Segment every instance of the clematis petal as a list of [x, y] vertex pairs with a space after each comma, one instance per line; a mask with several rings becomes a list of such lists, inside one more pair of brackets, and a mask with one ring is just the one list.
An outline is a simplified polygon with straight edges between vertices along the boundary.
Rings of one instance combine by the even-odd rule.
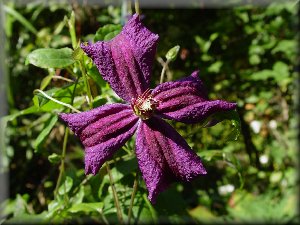
[[85, 170], [86, 174], [96, 174], [104, 162], [108, 160], [119, 148], [123, 146], [128, 139], [133, 135], [137, 127], [138, 118], [134, 115], [130, 106], [123, 104], [108, 104], [85, 112], [72, 114], [61, 113], [59, 116], [80, 139], [85, 148]]
[[157, 108], [157, 113], [162, 117], [167, 119], [171, 119], [182, 122], [187, 123], [197, 123], [203, 121], [211, 115], [217, 112], [233, 110], [236, 108], [236, 103], [231, 103], [221, 100], [208, 100], [207, 94], [203, 85], [201, 81], [198, 76], [198, 71], [195, 71], [192, 75], [186, 78], [176, 81], [172, 82], [168, 82], [161, 84], [154, 89], [152, 93], [153, 97], [154, 98], [159, 101], [159, 105]]
[[148, 120], [142, 121], [138, 127], [136, 141], [136, 154], [139, 166], [146, 184], [149, 193], [148, 197], [151, 202], [155, 203], [157, 195], [168, 187], [172, 181], [176, 180], [189, 181], [201, 174], [206, 174], [206, 171], [203, 166], [200, 158], [191, 149], [186, 142], [171, 126], [161, 119], [153, 117]]
[[134, 15], [127, 23], [119, 34], [110, 41], [100, 41], [93, 44], [81, 44], [81, 48], [90, 56], [105, 80], [108, 81], [114, 91], [123, 99], [128, 102], [132, 99], [143, 93], [149, 86], [150, 80], [150, 74], [156, 50], [157, 40], [158, 42], [158, 36], [147, 29], [141, 22], [138, 15]]

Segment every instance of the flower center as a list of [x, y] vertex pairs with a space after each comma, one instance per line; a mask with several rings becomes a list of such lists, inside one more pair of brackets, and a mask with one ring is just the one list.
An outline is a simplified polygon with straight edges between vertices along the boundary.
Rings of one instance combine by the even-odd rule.
[[151, 89], [147, 89], [144, 93], [137, 97], [132, 99], [131, 104], [133, 110], [135, 114], [143, 120], [146, 120], [150, 118], [153, 114], [158, 105], [158, 101], [154, 99], [151, 93]]

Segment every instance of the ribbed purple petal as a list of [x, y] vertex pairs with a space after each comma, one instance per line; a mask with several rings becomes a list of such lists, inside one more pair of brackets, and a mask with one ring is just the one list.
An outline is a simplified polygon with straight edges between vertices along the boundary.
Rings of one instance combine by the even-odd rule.
[[138, 15], [134, 15], [123, 28], [120, 34], [110, 41], [106, 42], [101, 41], [87, 45], [81, 44], [81, 47], [92, 59], [105, 80], [108, 81], [114, 91], [123, 99], [128, 102], [132, 99], [143, 93], [149, 86], [150, 80], [150, 74], [156, 50], [157, 40], [158, 42], [158, 36], [147, 29], [141, 22]]
[[61, 113], [59, 116], [80, 139], [85, 148], [85, 170], [86, 174], [96, 174], [104, 162], [111, 158], [116, 151], [125, 144], [125, 143], [134, 133], [137, 127], [138, 118], [134, 115], [130, 106], [123, 104], [109, 104], [94, 109], [92, 110], [80, 113], [72, 114]]
[[155, 203], [157, 195], [165, 189], [166, 189], [171, 182], [175, 180], [189, 181], [197, 176], [201, 174], [206, 174], [206, 171], [203, 166], [200, 159], [191, 149], [183, 138], [168, 124], [161, 119], [153, 117], [151, 119], [143, 121], [140, 124], [137, 131], [136, 146], [136, 154], [139, 166], [146, 184], [149, 193], [148, 197], [151, 202]]
[[182, 122], [187, 123], [196, 123], [204, 121], [208, 117], [213, 114], [217, 112], [233, 110], [236, 108], [236, 103], [231, 103], [221, 100], [217, 100], [209, 101], [205, 89], [201, 81], [198, 76], [198, 71], [195, 71], [192, 75], [186, 78], [176, 81], [163, 83], [158, 86], [154, 89], [152, 93], [154, 98], [159, 101], [159, 105], [157, 108], [157, 113], [162, 117], [167, 119], [171, 119]]

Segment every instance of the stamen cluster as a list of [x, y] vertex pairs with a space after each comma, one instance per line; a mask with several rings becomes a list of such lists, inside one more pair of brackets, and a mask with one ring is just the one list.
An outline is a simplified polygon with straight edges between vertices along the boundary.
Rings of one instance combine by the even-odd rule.
[[155, 99], [153, 97], [150, 89], [147, 89], [144, 93], [136, 98], [133, 98], [131, 102], [131, 105], [133, 110], [135, 114], [143, 120], [146, 120], [150, 118], [153, 114], [158, 105], [159, 102]]

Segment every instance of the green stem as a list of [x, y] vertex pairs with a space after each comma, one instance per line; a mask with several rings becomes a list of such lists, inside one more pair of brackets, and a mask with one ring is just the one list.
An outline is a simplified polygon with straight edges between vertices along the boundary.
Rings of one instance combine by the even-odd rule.
[[71, 105], [57, 100], [51, 97], [41, 90], [37, 89], [33, 91], [35, 92], [33, 93], [37, 92], [40, 93], [47, 98], [61, 105], [63, 105], [76, 112], [79, 113], [80, 111], [75, 108]]
[[[109, 176], [110, 183], [113, 193], [114, 200], [117, 211], [117, 213], [118, 219], [120, 224], [123, 224], [123, 219], [121, 210], [117, 194], [114, 184], [113, 178], [111, 172], [110, 167], [108, 163], [106, 163], [107, 172]], [[89, 84], [87, 78], [87, 74], [85, 70], [83, 59], [79, 61], [81, 71], [83, 75], [84, 80], [86, 87], [90, 109], [92, 109], [93, 108], [92, 103], [92, 97]]]
[[111, 186], [113, 194], [115, 205], [116, 206], [118, 219], [120, 224], [124, 224], [121, 210], [119, 202], [117, 195], [116, 189], [115, 189], [113, 177], [111, 173], [110, 167], [108, 163], [104, 163], [106, 164], [107, 173], [108, 173]]
[[93, 108], [92, 103], [92, 97], [89, 84], [87, 75], [84, 65], [83, 60], [82, 60], [79, 62], [80, 66], [80, 67], [83, 77], [86, 88], [88, 99], [88, 103], [91, 110]]
[[133, 205], [136, 192], [137, 192], [138, 184], [138, 173], [136, 173], [136, 174], [133, 186], [133, 191], [131, 196], [130, 205], [128, 213], [128, 224], [130, 224], [130, 223], [132, 212]]
[[[60, 185], [62, 178], [62, 177], [64, 173], [65, 165], [65, 161], [66, 151], [68, 139], [69, 134], [69, 130], [66, 125], [65, 127], [65, 131], [63, 143], [63, 147], [62, 154], [61, 158], [60, 171], [56, 185], [54, 193], [55, 197], [56, 197], [58, 193], [58, 189]], [[72, 95], [71, 104], [73, 104], [75, 96], [75, 91], [77, 86], [78, 80], [78, 78], [75, 82], [75, 86]], [[73, 108], [70, 108], [69, 112], [71, 112], [71, 109], [74, 108], [70, 105]], [[76, 111], [81, 112], [75, 109]]]
[[160, 84], [163, 83], [165, 72], [168, 65], [170, 61], [168, 59], [163, 65], [163, 67], [160, 78]]
[[151, 216], [153, 220], [153, 223], [156, 224], [157, 215], [155, 210], [150, 202], [147, 197], [145, 193], [143, 195], [144, 200], [146, 203], [149, 209]]
[[140, 11], [139, 0], [135, 0], [135, 10], [136, 14], [140, 15]]
[[58, 79], [63, 80], [69, 82], [73, 82], [71, 83], [75, 82], [73, 80], [60, 76], [54, 75], [53, 74], [52, 79]]
[[75, 14], [73, 10], [71, 13], [71, 14], [70, 18], [68, 22], [70, 35], [73, 49], [76, 49], [77, 45], [76, 35], [75, 26]]
[[63, 145], [62, 155], [61, 158], [60, 171], [56, 185], [54, 193], [56, 197], [58, 193], [58, 189], [60, 185], [62, 179], [63, 173], [64, 175], [65, 163], [65, 159], [67, 143], [69, 134], [69, 128], [68, 130], [66, 126], [65, 127], [65, 131]]

